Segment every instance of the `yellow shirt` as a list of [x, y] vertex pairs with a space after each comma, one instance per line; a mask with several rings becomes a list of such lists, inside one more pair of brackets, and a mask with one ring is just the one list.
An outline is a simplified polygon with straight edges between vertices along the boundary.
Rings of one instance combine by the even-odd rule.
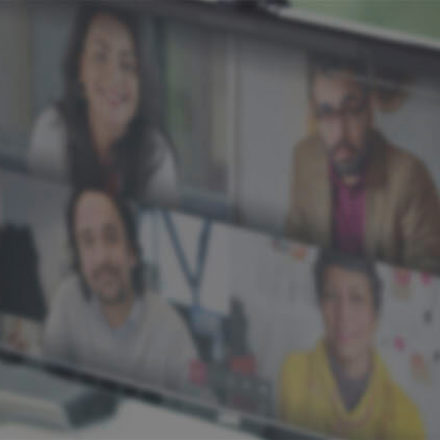
[[342, 438], [361, 440], [394, 440], [409, 439], [413, 440], [425, 438], [423, 426], [417, 407], [391, 378], [387, 369], [378, 354], [374, 352], [373, 363], [373, 370], [366, 390], [357, 405], [351, 410], [346, 410], [330, 368], [324, 343], [321, 341], [314, 350], [307, 352], [293, 353], [289, 355], [283, 364], [279, 380], [280, 392], [279, 410], [281, 419], [288, 423]]

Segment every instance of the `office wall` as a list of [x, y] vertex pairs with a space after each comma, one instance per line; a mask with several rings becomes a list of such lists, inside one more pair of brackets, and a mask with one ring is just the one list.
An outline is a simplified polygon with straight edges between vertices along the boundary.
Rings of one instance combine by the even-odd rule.
[[27, 134], [26, 130], [31, 118], [30, 106], [31, 100], [31, 66], [29, 42], [29, 18], [23, 5], [9, 2], [1, 6], [0, 23], [0, 61], [1, 65], [0, 78], [0, 140], [8, 150], [11, 155], [16, 155], [15, 146], [19, 149]]
[[401, 148], [411, 152], [422, 160], [427, 167], [440, 191], [440, 158], [439, 151], [440, 127], [438, 121], [440, 121], [440, 80], [438, 76], [427, 72], [424, 76], [416, 77], [407, 85], [407, 94], [400, 107], [393, 111], [376, 111], [376, 119], [377, 125], [387, 137], [391, 141]]
[[236, 146], [237, 152], [237, 202], [240, 219], [244, 224], [271, 229], [282, 229], [287, 208], [292, 159], [293, 145], [305, 134], [307, 109], [305, 67], [305, 58], [302, 52], [269, 42], [240, 38], [238, 45], [238, 79], [237, 92], [239, 104], [237, 114], [238, 121]]

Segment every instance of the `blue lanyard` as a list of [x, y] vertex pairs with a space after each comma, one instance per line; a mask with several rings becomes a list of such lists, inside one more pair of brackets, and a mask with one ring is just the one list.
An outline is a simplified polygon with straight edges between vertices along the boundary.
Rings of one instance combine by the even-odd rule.
[[168, 211], [161, 210], [165, 225], [168, 232], [182, 271], [191, 289], [193, 300], [193, 307], [200, 307], [200, 290], [203, 278], [209, 242], [211, 234], [212, 225], [212, 221], [208, 219], [203, 219], [203, 225], [198, 238], [198, 247], [197, 252], [196, 267], [194, 273], [191, 269], [183, 248], [174, 222], [171, 215]]

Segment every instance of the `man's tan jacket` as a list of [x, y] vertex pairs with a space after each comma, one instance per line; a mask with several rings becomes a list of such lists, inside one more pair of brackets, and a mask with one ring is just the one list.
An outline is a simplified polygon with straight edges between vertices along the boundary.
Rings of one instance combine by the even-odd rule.
[[[366, 190], [366, 216], [364, 236], [364, 247], [366, 255], [395, 264], [440, 273], [440, 203], [437, 191], [428, 171], [422, 162], [411, 154], [389, 144], [379, 132], [372, 132], [369, 143], [370, 151], [367, 160], [365, 180]], [[300, 142], [295, 148], [293, 158], [293, 175], [291, 181], [291, 197], [286, 229], [289, 236], [299, 240], [325, 247], [332, 246], [332, 188], [329, 170], [328, 157], [324, 146], [317, 135], [313, 135]]]

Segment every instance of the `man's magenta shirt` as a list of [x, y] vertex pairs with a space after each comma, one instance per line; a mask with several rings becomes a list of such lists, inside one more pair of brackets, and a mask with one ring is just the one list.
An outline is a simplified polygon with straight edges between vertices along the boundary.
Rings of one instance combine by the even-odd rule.
[[333, 194], [333, 204], [332, 208], [333, 218], [333, 245], [341, 251], [353, 254], [359, 254], [363, 253], [364, 247], [365, 221], [365, 205], [366, 195], [364, 178], [362, 177], [358, 183], [353, 186], [349, 186], [344, 184], [331, 165], [330, 168], [330, 174], [332, 182]]

